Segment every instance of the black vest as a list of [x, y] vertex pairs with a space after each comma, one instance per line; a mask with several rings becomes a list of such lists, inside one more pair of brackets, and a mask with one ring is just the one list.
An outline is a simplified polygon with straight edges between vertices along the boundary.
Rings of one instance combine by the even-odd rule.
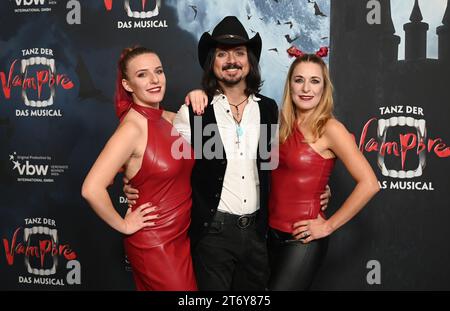
[[[191, 144], [194, 149], [196, 159], [191, 178], [193, 207], [192, 208], [190, 232], [191, 244], [195, 245], [208, 228], [217, 210], [220, 200], [227, 163], [225, 151], [221, 141], [213, 106], [210, 99], [203, 116], [195, 116], [190, 105], [189, 113], [191, 132]], [[255, 95], [261, 100], [257, 101], [259, 107], [261, 128], [259, 145], [257, 155], [257, 164], [260, 186], [260, 206], [257, 223], [258, 230], [263, 236], [267, 228], [267, 217], [270, 176], [270, 171], [266, 169], [261, 169], [261, 165], [270, 161], [268, 154], [270, 151], [270, 142], [273, 135], [275, 135], [275, 129], [278, 119], [278, 108], [274, 100], [264, 96], [257, 94]], [[220, 158], [213, 157], [208, 159], [208, 154], [204, 154], [203, 150], [204, 144], [208, 145], [206, 149], [211, 149], [211, 137], [215, 136], [215, 140], [221, 142], [215, 144], [213, 150], [224, 156]], [[195, 131], [199, 132], [201, 128], [201, 135], [195, 135]], [[196, 141], [201, 137], [202, 141]], [[264, 148], [262, 153], [259, 151]], [[208, 126], [207, 131], [204, 128]]]

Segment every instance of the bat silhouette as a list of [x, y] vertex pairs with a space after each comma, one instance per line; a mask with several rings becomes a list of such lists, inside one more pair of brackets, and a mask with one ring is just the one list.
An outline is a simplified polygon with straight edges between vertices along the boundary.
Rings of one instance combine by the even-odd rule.
[[286, 36], [285, 34], [285, 37], [289, 44], [290, 43], [291, 43], [298, 39], [300, 36], [298, 36], [292, 39], [288, 33]]
[[196, 17], [198, 12], [197, 7], [193, 5], [189, 5], [189, 7], [191, 7], [193, 9], [194, 13], [194, 21]]
[[314, 2], [315, 15], [318, 16], [328, 17], [320, 10], [320, 9], [316, 2]]
[[293, 26], [293, 23], [290, 21], [283, 23], [290, 26], [290, 30]]

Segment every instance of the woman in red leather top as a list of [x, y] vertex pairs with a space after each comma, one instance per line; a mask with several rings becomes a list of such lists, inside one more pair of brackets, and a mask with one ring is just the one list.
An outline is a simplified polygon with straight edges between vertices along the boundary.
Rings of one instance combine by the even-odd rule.
[[[332, 86], [326, 65], [319, 54], [303, 54], [300, 50], [297, 58], [290, 67], [285, 86], [280, 118], [279, 166], [271, 174], [271, 189], [269, 205], [269, 236], [268, 240], [271, 271], [269, 290], [304, 290], [309, 288], [316, 272], [326, 253], [328, 236], [356, 215], [379, 189], [376, 177], [369, 164], [357, 147], [352, 137], [343, 125], [332, 116], [333, 107]], [[328, 181], [337, 157], [341, 160], [356, 182], [356, 186], [342, 206], [327, 220], [320, 210], [320, 195]]]
[[[191, 201], [190, 177], [194, 162], [192, 150], [188, 143], [180, 144], [181, 138], [171, 124], [172, 115], [162, 110], [159, 105], [164, 96], [166, 83], [164, 72], [158, 56], [152, 51], [142, 47], [124, 50], [120, 61], [116, 89], [116, 111], [121, 120], [119, 126], [104, 148], [84, 181], [82, 193], [96, 213], [113, 228], [124, 234], [125, 249], [133, 270], [137, 290], [197, 290], [190, 251], [190, 242], [187, 231], [190, 223]], [[140, 197], [136, 205], [128, 210], [124, 218], [120, 216], [114, 208], [107, 191], [110, 182], [123, 166], [125, 175], [133, 186], [139, 190]], [[180, 154], [172, 153], [172, 144], [177, 141], [180, 148], [173, 151]]]

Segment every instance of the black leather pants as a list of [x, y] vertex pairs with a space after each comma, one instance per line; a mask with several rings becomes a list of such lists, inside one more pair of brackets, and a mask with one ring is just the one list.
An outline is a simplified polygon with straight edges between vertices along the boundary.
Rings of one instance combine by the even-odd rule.
[[326, 254], [328, 245], [328, 237], [312, 241], [306, 244], [294, 239], [291, 234], [283, 232], [270, 228], [268, 235], [268, 243], [269, 261], [271, 272], [269, 284], [269, 290], [280, 291], [308, 290]]

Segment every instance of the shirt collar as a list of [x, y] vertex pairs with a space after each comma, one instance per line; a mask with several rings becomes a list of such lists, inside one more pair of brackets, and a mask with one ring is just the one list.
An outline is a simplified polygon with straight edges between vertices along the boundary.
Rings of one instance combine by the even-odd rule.
[[[218, 102], [223, 103], [227, 103], [227, 99], [225, 95], [220, 93], [214, 95], [212, 102], [211, 100], [211, 105], [213, 105]], [[262, 99], [258, 97], [254, 94], [251, 94], [249, 97], [249, 101], [257, 102], [261, 100]]]

